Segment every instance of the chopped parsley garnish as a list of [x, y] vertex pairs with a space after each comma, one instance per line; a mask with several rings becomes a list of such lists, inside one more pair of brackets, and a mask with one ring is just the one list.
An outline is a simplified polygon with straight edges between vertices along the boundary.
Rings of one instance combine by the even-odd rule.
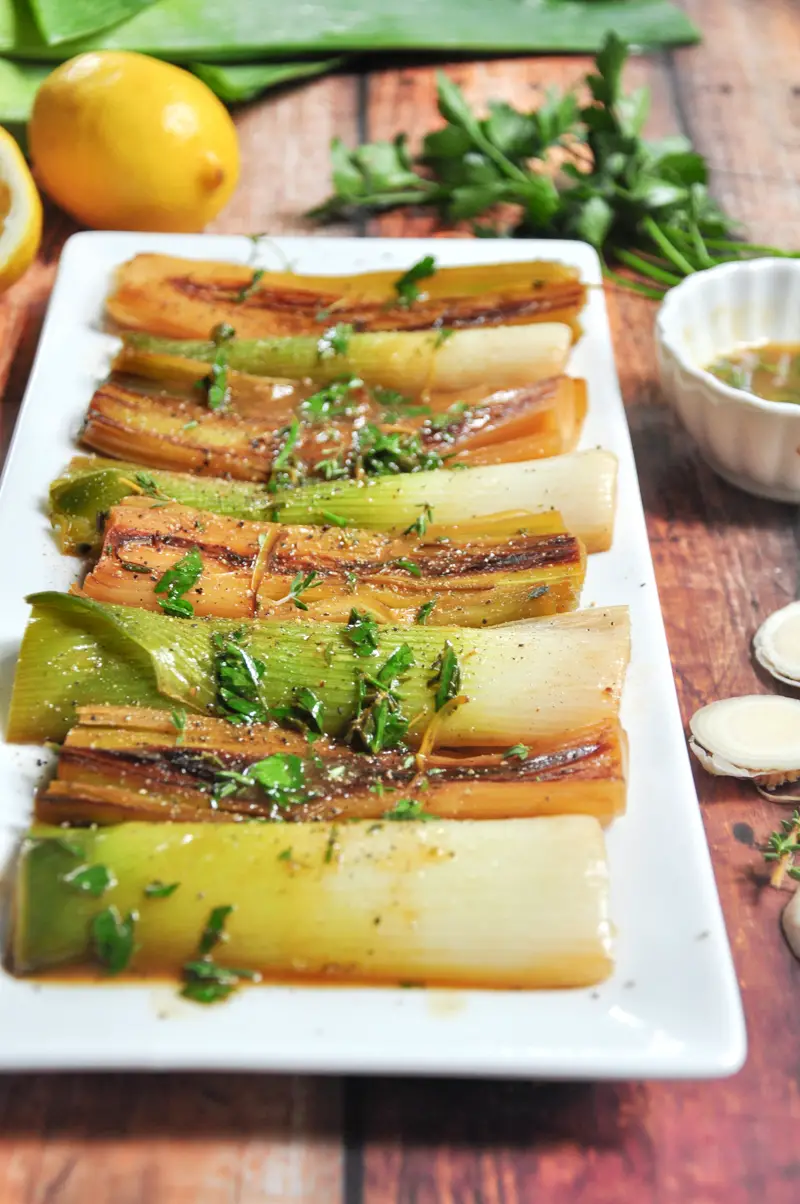
[[164, 883], [159, 880], [154, 880], [146, 885], [144, 889], [144, 895], [149, 898], [165, 898], [170, 896], [179, 888], [180, 882]]
[[413, 576], [418, 578], [422, 576], [422, 569], [413, 561], [404, 557], [400, 557], [388, 562], [390, 565], [406, 571]]
[[182, 971], [184, 983], [181, 993], [183, 997], [199, 1003], [208, 1004], [226, 1000], [243, 980], [257, 981], [261, 978], [257, 972], [238, 968], [220, 967], [210, 959], [201, 958], [184, 964]]
[[165, 496], [160, 489], [153, 477], [149, 474], [142, 472], [136, 472], [133, 478], [135, 484], [141, 491], [144, 495], [155, 498], [162, 498]]
[[307, 591], [321, 585], [323, 578], [313, 569], [309, 574], [298, 572], [292, 582], [286, 600], [291, 600], [297, 609], [308, 611], [308, 605], [301, 600], [301, 595]]
[[117, 974], [124, 970], [130, 962], [134, 949], [134, 935], [138, 914], [134, 911], [129, 912], [124, 919], [116, 907], [111, 906], [93, 915], [91, 922], [91, 934], [95, 955], [109, 974]]
[[95, 898], [101, 897], [105, 892], [116, 884], [116, 879], [106, 866], [101, 864], [82, 865], [62, 876], [62, 882], [81, 893], [87, 894]]
[[519, 758], [521, 760], [527, 759], [529, 751], [528, 747], [520, 743], [508, 748], [501, 759]]
[[421, 294], [417, 285], [418, 281], [431, 277], [436, 273], [436, 262], [434, 256], [428, 255], [419, 260], [394, 282], [394, 288], [397, 295], [397, 304], [404, 308], [410, 308], [419, 298]]
[[287, 845], [277, 856], [278, 861], [292, 861], [292, 847]]
[[354, 375], [333, 382], [307, 397], [300, 404], [299, 411], [303, 421], [312, 425], [320, 424], [326, 421], [351, 417], [358, 412], [358, 399], [353, 396], [353, 391], [363, 386], [363, 381]]
[[434, 701], [435, 710], [439, 711], [445, 704], [459, 693], [461, 682], [461, 670], [456, 654], [450, 641], [446, 639], [443, 649], [433, 666], [434, 675], [428, 682], [429, 686], [437, 686]]
[[398, 799], [395, 806], [383, 813], [383, 818], [388, 820], [397, 821], [416, 820], [425, 821], [437, 818], [424, 810], [423, 804], [419, 801], [408, 798]]
[[[285, 717], [289, 719], [296, 718], [320, 735], [323, 733], [324, 710], [324, 702], [314, 690], [305, 686], [301, 686], [294, 689], [294, 700], [291, 708], [292, 714]], [[274, 713], [279, 714], [280, 708]]]
[[344, 478], [349, 476], [348, 468], [344, 465], [339, 457], [337, 456], [323, 459], [318, 461], [314, 470], [316, 474], [321, 476], [326, 480], [332, 480]]
[[239, 631], [226, 636], [216, 631], [212, 636], [214, 671], [217, 684], [217, 707], [230, 721], [249, 724], [269, 722], [270, 715], [261, 695], [260, 683], [266, 671], [266, 667], [262, 661], [248, 652], [242, 645], [243, 632]]
[[298, 441], [300, 430], [300, 420], [295, 417], [288, 426], [284, 428], [278, 433], [286, 436], [280, 450], [274, 459], [272, 465], [272, 474], [279, 473], [289, 467], [293, 451]]
[[221, 905], [212, 909], [200, 938], [197, 951], [202, 955], [210, 953], [213, 948], [225, 938], [224, 928], [226, 920], [233, 910], [233, 905]]
[[353, 571], [346, 571], [344, 575], [347, 588], [350, 593], [354, 593], [356, 591], [358, 584], [358, 577]]
[[353, 646], [355, 654], [360, 657], [368, 657], [373, 655], [379, 647], [379, 625], [373, 617], [366, 613], [361, 613], [354, 607], [350, 613], [347, 625], [345, 629], [345, 634]]
[[328, 510], [322, 510], [321, 515], [326, 523], [342, 528], [347, 526], [349, 520], [345, 517]]
[[396, 746], [403, 740], [408, 730], [409, 721], [402, 712], [399, 688], [402, 679], [415, 662], [411, 648], [405, 644], [398, 647], [375, 674], [360, 673], [358, 680], [357, 691], [356, 714], [349, 731], [349, 739], [374, 754]]
[[228, 363], [228, 354], [227, 343], [236, 335], [233, 327], [226, 323], [219, 323], [212, 331], [212, 339], [215, 346], [215, 353], [209, 367], [209, 374], [198, 382], [198, 386], [205, 391], [208, 407], [213, 411], [217, 411], [226, 406], [230, 399], [230, 392], [227, 381]]
[[259, 283], [265, 274], [265, 269], [255, 269], [249, 283], [240, 290], [234, 299], [236, 303], [242, 303], [254, 293]]
[[443, 327], [438, 330], [434, 343], [434, 349], [437, 350], [456, 332], [451, 328]]
[[427, 620], [437, 603], [438, 599], [434, 598], [422, 604], [419, 608], [415, 617], [415, 623], [421, 625], [426, 625]]
[[177, 732], [176, 745], [182, 744], [185, 733], [187, 718], [187, 713], [185, 709], [181, 708], [173, 708], [170, 713], [171, 721]]
[[425, 503], [420, 514], [402, 533], [406, 535], [415, 534], [420, 536], [424, 536], [427, 530], [428, 524], [433, 521], [433, 511], [431, 506], [427, 503]]
[[378, 404], [384, 407], [386, 411], [383, 417], [383, 422], [394, 423], [418, 416], [427, 416], [431, 414], [431, 406], [417, 403], [413, 399], [397, 391], [380, 386], [373, 386], [370, 391], [373, 400]]
[[549, 586], [545, 584], [533, 588], [528, 595], [528, 600], [532, 600], [540, 598], [546, 595], [549, 591]]
[[158, 598], [159, 605], [166, 614], [185, 618], [192, 617], [194, 613], [193, 605], [183, 596], [194, 587], [202, 574], [203, 566], [202, 558], [198, 549], [194, 547], [161, 576], [154, 586], [155, 595], [166, 594], [166, 598]]
[[395, 431], [383, 431], [373, 423], [367, 423], [355, 432], [357, 467], [361, 467], [365, 475], [373, 477], [432, 470], [443, 467], [443, 460], [437, 453], [424, 447], [419, 434]]
[[435, 414], [429, 419], [427, 424], [433, 431], [446, 432], [452, 428], [460, 425], [468, 419], [475, 411], [471, 410], [464, 401], [454, 403], [441, 413]]
[[228, 916], [234, 908], [230, 905], [222, 905], [212, 909], [198, 943], [198, 956], [182, 965], [182, 975], [184, 983], [181, 995], [198, 1003], [212, 1003], [226, 999], [242, 980], [258, 981], [261, 975], [251, 970], [218, 966], [213, 960], [212, 951], [225, 937], [224, 926]]
[[120, 559], [118, 563], [123, 570], [131, 572], [149, 574], [151, 573], [151, 569], [146, 565], [141, 564]]
[[275, 753], [251, 765], [243, 773], [225, 770], [219, 772], [214, 783], [214, 798], [221, 799], [238, 793], [243, 789], [259, 788], [275, 806], [285, 809], [306, 802], [310, 794], [306, 787], [304, 761], [294, 754]]
[[346, 356], [349, 349], [349, 341], [354, 332], [352, 324], [338, 323], [336, 325], [325, 330], [317, 342], [317, 354], [320, 361], [337, 356]]

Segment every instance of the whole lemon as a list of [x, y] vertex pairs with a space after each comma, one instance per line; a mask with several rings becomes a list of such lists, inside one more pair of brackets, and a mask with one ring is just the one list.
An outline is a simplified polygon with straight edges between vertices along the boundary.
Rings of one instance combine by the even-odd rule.
[[96, 229], [191, 232], [200, 230], [227, 204], [240, 174], [236, 130], [226, 109], [204, 83], [182, 69], [141, 54], [109, 51], [84, 53], [62, 64], [45, 79], [38, 91], [28, 129], [29, 149], [37, 180], [54, 201], [82, 223]]

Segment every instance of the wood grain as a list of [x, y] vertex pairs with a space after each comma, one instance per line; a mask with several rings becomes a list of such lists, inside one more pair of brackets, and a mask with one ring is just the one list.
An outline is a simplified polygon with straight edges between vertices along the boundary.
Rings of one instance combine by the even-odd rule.
[[[763, 887], [758, 854], [745, 842], [763, 839], [780, 812], [741, 786], [697, 772], [697, 785], [746, 1006], [751, 1050], [746, 1070], [730, 1081], [704, 1084], [550, 1084], [331, 1080], [234, 1076], [10, 1076], [0, 1079], [0, 1200], [5, 1204], [298, 1204], [750, 1204], [793, 1204], [800, 1196], [798, 1053], [800, 1016], [795, 1005], [800, 973], [776, 929], [781, 897]], [[608, 299], [683, 716], [713, 697], [774, 688], [759, 678], [748, 657], [748, 639], [763, 616], [795, 595], [798, 565], [794, 510], [750, 498], [723, 484], [700, 463], [660, 396], [652, 346], [653, 307], [640, 299], [611, 289]], [[632, 64], [628, 82], [648, 82], [654, 91], [653, 134], [684, 128], [715, 167], [715, 192], [756, 238], [800, 246], [800, 78], [800, 12], [791, 0], [684, 0], [707, 34], [702, 47]], [[238, 117], [244, 155], [243, 184], [215, 230], [271, 233], [306, 232], [300, 213], [328, 193], [328, 138], [389, 137], [402, 128], [418, 138], [436, 123], [434, 71], [429, 65], [377, 71], [361, 86], [350, 76], [318, 81], [242, 110]], [[0, 437], [5, 446], [28, 368], [59, 249], [71, 225], [51, 212], [45, 253], [30, 275], [0, 301], [0, 388], [4, 388]], [[586, 59], [564, 58], [448, 65], [473, 104], [498, 96], [533, 107], [543, 87], [567, 85], [586, 71]], [[371, 233], [430, 233], [435, 224], [426, 216], [390, 215], [371, 225]]]

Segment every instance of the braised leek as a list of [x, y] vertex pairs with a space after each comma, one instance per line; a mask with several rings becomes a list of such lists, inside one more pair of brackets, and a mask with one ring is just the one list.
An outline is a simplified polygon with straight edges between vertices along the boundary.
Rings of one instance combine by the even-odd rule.
[[250, 339], [268, 336], [319, 335], [327, 324], [345, 323], [360, 331], [447, 329], [552, 321], [567, 323], [577, 335], [579, 314], [587, 293], [575, 268], [550, 261], [449, 268], [434, 265], [413, 305], [399, 304], [397, 283], [402, 271], [382, 271], [343, 276], [315, 276], [273, 271], [262, 272], [253, 285], [253, 268], [240, 264], [190, 260], [155, 254], [139, 254], [118, 269], [114, 289], [107, 301], [108, 314], [120, 326], [170, 338], [207, 338], [209, 331], [223, 321], [234, 327], [240, 337]]
[[[458, 330], [444, 338], [441, 331], [354, 333], [348, 324], [333, 322], [314, 336], [254, 339], [232, 338], [226, 343], [227, 364], [235, 370], [262, 376], [298, 378], [309, 377], [321, 383], [331, 383], [344, 376], [357, 376], [368, 385], [395, 389], [408, 396], [431, 392], [456, 392], [485, 386], [493, 390], [528, 386], [537, 381], [562, 374], [571, 345], [571, 328], [561, 323], [546, 322], [525, 326], [505, 326]], [[125, 336], [126, 345], [138, 351], [212, 362], [219, 348], [214, 341], [178, 341], [134, 333]]]
[[[523, 527], [493, 535], [437, 524], [431, 508], [422, 508], [410, 533], [396, 536], [350, 529], [331, 511], [327, 527], [308, 527], [239, 521], [171, 503], [132, 498], [112, 509], [104, 529], [100, 559], [85, 580], [81, 592], [95, 600], [158, 610], [160, 602], [154, 586], [188, 549], [197, 549], [202, 568], [185, 595], [195, 615], [289, 620], [296, 617], [343, 622], [355, 608], [387, 623], [415, 623], [422, 605], [432, 599], [436, 601], [427, 618], [428, 625], [484, 626], [576, 608], [585, 572], [585, 556], [578, 540], [560, 531], [540, 535]], [[290, 590], [297, 575], [315, 572], [318, 580], [298, 608]]]
[[[629, 622], [626, 608], [599, 608], [513, 623], [486, 630], [423, 627], [381, 627], [379, 648], [368, 659], [359, 654], [345, 625], [173, 618], [139, 609], [102, 604], [72, 595], [42, 593], [29, 598], [33, 608], [17, 664], [7, 736], [12, 743], [61, 739], [75, 720], [77, 707], [103, 704], [161, 706], [168, 702], [199, 714], [293, 713], [299, 701], [306, 711], [314, 701], [314, 727], [336, 738], [358, 735], [374, 752], [378, 718], [386, 731], [386, 696], [393, 691], [400, 698], [407, 727], [400, 733], [412, 746], [502, 748], [570, 734], [616, 717], [629, 654]], [[437, 713], [435, 709], [437, 660], [449, 645], [460, 665], [460, 697]], [[231, 697], [225, 666], [234, 661], [247, 667], [247, 688]]]
[[613, 454], [599, 449], [523, 463], [470, 468], [460, 471], [408, 474], [376, 481], [334, 481], [273, 494], [258, 485], [185, 475], [94, 458], [76, 457], [66, 474], [51, 486], [50, 515], [64, 551], [88, 550], [98, 545], [102, 516], [115, 504], [131, 494], [154, 497], [160, 502], [171, 500], [237, 519], [282, 521], [291, 524], [325, 524], [325, 514], [335, 513], [356, 528], [400, 533], [415, 522], [426, 504], [433, 509], [437, 524], [458, 525], [508, 511], [516, 513], [508, 533], [522, 526], [540, 530], [534, 517], [557, 511], [568, 531], [584, 543], [588, 552], [604, 551], [611, 545], [616, 495], [617, 460]]
[[[343, 744], [321, 737], [310, 748], [305, 735], [273, 726], [243, 727], [193, 714], [124, 707], [82, 708], [61, 749], [56, 777], [38, 794], [37, 820], [57, 824], [139, 821], [226, 822], [255, 818], [297, 821], [380, 818], [406, 796], [423, 799], [425, 812], [441, 818], [482, 820], [573, 813], [593, 815], [604, 825], [625, 809], [626, 745], [618, 720], [611, 720], [563, 738], [522, 747], [513, 753], [463, 750], [417, 758], [389, 750], [378, 756], [355, 752]], [[254, 765], [285, 763], [290, 758], [303, 785], [294, 798], [284, 800], [248, 774]]]
[[[270, 483], [271, 488], [294, 486], [306, 480], [389, 475], [469, 464], [487, 464], [528, 460], [571, 450], [577, 443], [586, 408], [584, 382], [565, 377], [551, 378], [531, 387], [478, 393], [473, 400], [438, 394], [419, 404], [390, 390], [367, 390], [358, 378], [345, 379], [320, 390], [294, 382], [273, 381], [232, 373], [226, 377], [226, 405], [212, 409], [202, 397], [205, 364], [153, 356], [145, 366], [153, 371], [165, 361], [182, 365], [192, 378], [189, 390], [153, 391], [149, 378], [129, 380], [116, 374], [93, 394], [80, 442], [98, 452], [152, 467]], [[129, 355], [121, 362], [127, 369], [135, 357]]]
[[[15, 885], [12, 961], [16, 974], [28, 974], [64, 966], [94, 967], [103, 975], [91, 937], [98, 913], [131, 918], [133, 953], [127, 968], [137, 974], [178, 974], [195, 957], [213, 907], [230, 908], [225, 927], [226, 940], [214, 948], [214, 964], [274, 978], [308, 978], [395, 984], [405, 982], [499, 988], [584, 986], [605, 978], [611, 971], [611, 929], [608, 912], [608, 877], [602, 829], [588, 815], [484, 822], [391, 822], [275, 824], [173, 824], [127, 823], [101, 829], [34, 826], [23, 843]], [[105, 866], [110, 885], [99, 898], [71, 886], [69, 876], [78, 866]], [[154, 882], [180, 884], [166, 897], [148, 897], [147, 888]]]

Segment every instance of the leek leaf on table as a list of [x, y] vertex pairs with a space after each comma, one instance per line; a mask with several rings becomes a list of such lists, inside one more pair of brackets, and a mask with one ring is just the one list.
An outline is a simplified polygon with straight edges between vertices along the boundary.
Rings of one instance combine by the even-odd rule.
[[187, 66], [196, 75], [226, 104], [242, 103], [253, 99], [265, 91], [282, 86], [293, 81], [321, 75], [334, 70], [345, 62], [344, 55], [339, 57], [307, 61], [223, 64], [192, 62]]
[[[186, 65], [226, 104], [241, 103], [252, 99], [266, 90], [283, 86], [293, 81], [318, 75], [334, 70], [344, 62], [344, 57], [295, 62], [252, 64], [231, 64], [193, 63]], [[54, 67], [53, 63], [20, 62], [0, 57], [0, 124], [23, 124], [29, 121], [37, 89]]]
[[699, 38], [694, 25], [674, 4], [659, 0], [499, 0], [465, 3], [461, 0], [328, 0], [306, 3], [299, 9], [281, 0], [240, 0], [223, 7], [218, 0], [161, 0], [111, 30], [55, 46], [47, 46], [22, 0], [1, 0], [0, 29], [16, 30], [11, 55], [17, 58], [62, 60], [85, 50], [118, 49], [139, 51], [180, 62], [208, 59], [215, 61], [252, 61], [254, 57], [357, 51], [413, 50], [499, 52], [596, 51], [610, 28], [632, 44], [653, 46], [689, 43]]
[[36, 26], [47, 45], [54, 45], [101, 31], [125, 21], [152, 4], [155, 0], [95, 0], [79, 2], [75, 0], [29, 0]]

